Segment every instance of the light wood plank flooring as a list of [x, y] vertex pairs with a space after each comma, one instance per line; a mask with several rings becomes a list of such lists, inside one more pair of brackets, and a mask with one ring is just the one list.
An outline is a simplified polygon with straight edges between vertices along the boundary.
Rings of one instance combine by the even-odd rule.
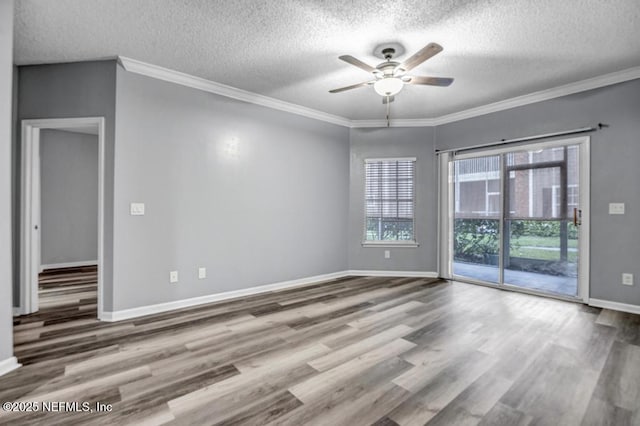
[[95, 315], [95, 297], [85, 293], [88, 277], [78, 278], [75, 285], [52, 288], [49, 306], [36, 314], [15, 319], [15, 353], [25, 366], [0, 378], [0, 401], [85, 401], [112, 404], [112, 412], [0, 413], [0, 424], [136, 424], [351, 425], [640, 425], [640, 316], [466, 284], [416, 278], [350, 277], [335, 281], [115, 323], [101, 323], [87, 316], [90, 311]]
[[78, 267], [55, 269], [48, 269], [39, 274], [39, 313], [55, 312], [59, 313], [67, 312], [66, 318], [72, 318], [68, 313], [73, 310], [84, 313], [88, 317], [97, 318], [97, 266]]

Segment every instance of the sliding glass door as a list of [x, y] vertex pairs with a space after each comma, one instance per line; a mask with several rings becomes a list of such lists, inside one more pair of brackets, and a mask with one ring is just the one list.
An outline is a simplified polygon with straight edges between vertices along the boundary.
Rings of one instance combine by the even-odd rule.
[[573, 211], [579, 208], [579, 148], [576, 144], [545, 149], [504, 154], [506, 183], [505, 188], [505, 205], [509, 207], [505, 213], [504, 224], [505, 230], [504, 283], [516, 286], [574, 297], [578, 297], [578, 237], [577, 226], [573, 222]]
[[453, 162], [454, 184], [454, 207], [453, 274], [487, 282], [500, 283], [499, 258], [500, 251], [501, 191], [501, 156], [485, 156], [474, 158], [458, 160]]
[[582, 297], [579, 279], [581, 220], [582, 216], [581, 195], [588, 188], [583, 188], [584, 172], [587, 144], [568, 141], [533, 145], [512, 149], [456, 156], [451, 163], [453, 210], [451, 268], [454, 278], [523, 289], [534, 292], [572, 298]]

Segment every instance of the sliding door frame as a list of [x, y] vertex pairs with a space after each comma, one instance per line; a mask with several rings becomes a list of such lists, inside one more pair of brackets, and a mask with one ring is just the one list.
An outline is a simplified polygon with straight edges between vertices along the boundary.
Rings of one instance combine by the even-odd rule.
[[[577, 137], [532, 143], [519, 144], [506, 147], [502, 146], [498, 148], [474, 149], [468, 152], [440, 153], [440, 205], [439, 224], [442, 228], [439, 246], [440, 266], [440, 277], [514, 291], [538, 295], [570, 301], [588, 303], [589, 299], [590, 279], [590, 240], [590, 135]], [[579, 229], [578, 248], [579, 252], [578, 263], [578, 297], [565, 296], [522, 288], [504, 283], [504, 218], [505, 200], [504, 163], [507, 153], [523, 151], [531, 151], [557, 147], [577, 144], [579, 152], [579, 203], [582, 214]], [[455, 197], [452, 170], [453, 161], [495, 155], [501, 155], [501, 166], [500, 177], [502, 185], [500, 194], [501, 218], [499, 222], [499, 284], [454, 275], [453, 270], [454, 206], [452, 201]], [[447, 275], [442, 273], [443, 268], [447, 271]]]

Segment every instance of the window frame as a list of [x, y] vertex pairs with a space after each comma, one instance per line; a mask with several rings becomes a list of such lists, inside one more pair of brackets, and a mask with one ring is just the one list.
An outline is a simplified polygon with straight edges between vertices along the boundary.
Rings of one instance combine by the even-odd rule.
[[[571, 217], [573, 214], [573, 208], [580, 209], [579, 197], [580, 193], [579, 189], [579, 185], [575, 184], [567, 184], [567, 212]], [[561, 215], [557, 212], [561, 209], [561, 201], [557, 200], [558, 197], [560, 197], [560, 185], [552, 185], [552, 198], [553, 202], [552, 209], [552, 213], [555, 217]], [[575, 203], [571, 203], [571, 198], [574, 198]]]
[[[417, 204], [416, 200], [417, 166], [417, 157], [386, 157], [384, 158], [368, 158], [364, 159], [363, 166], [364, 175], [363, 182], [364, 187], [363, 192], [363, 222], [362, 247], [403, 247], [414, 248], [419, 246], [416, 236], [416, 210]], [[413, 206], [411, 222], [412, 222], [412, 240], [367, 240], [367, 224], [368, 220], [367, 211], [367, 163], [384, 163], [398, 162], [413, 162], [412, 191], [412, 200]]]

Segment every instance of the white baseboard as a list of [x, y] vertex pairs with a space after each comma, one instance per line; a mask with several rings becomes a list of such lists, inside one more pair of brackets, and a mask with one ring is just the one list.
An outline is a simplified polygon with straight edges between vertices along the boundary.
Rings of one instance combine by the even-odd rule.
[[25, 313], [24, 309], [21, 307], [13, 307], [13, 314], [14, 318], [16, 316], [24, 315]]
[[21, 364], [17, 362], [17, 357], [13, 356], [0, 362], [0, 376], [1, 376], [10, 372], [22, 366], [21, 365]]
[[88, 260], [86, 261], [81, 261], [71, 262], [52, 264], [43, 264], [40, 268], [41, 272], [48, 269], [70, 268], [75, 267], [94, 266], [98, 265], [98, 260]]
[[370, 270], [349, 270], [347, 275], [358, 276], [365, 276], [388, 277], [415, 277], [434, 278], [438, 278], [438, 273], [430, 271], [392, 271]]
[[277, 283], [221, 293], [180, 300], [135, 308], [109, 312], [105, 310], [102, 315], [101, 320], [111, 322], [124, 320], [168, 311], [209, 303], [248, 296], [278, 290], [304, 286], [332, 280], [344, 277], [350, 275], [345, 271], [337, 272], [309, 277]]
[[590, 298], [588, 304], [591, 306], [597, 307], [619, 311], [624, 312], [636, 314], [640, 314], [640, 306], [604, 300], [598, 299]]
[[437, 278], [438, 274], [434, 272], [410, 271], [375, 271], [347, 270], [277, 283], [221, 293], [163, 303], [116, 311], [104, 311], [100, 319], [107, 322], [113, 322], [190, 307], [215, 302], [254, 295], [267, 292], [309, 285], [337, 279], [349, 276], [377, 276], [400, 277], [420, 277]]

